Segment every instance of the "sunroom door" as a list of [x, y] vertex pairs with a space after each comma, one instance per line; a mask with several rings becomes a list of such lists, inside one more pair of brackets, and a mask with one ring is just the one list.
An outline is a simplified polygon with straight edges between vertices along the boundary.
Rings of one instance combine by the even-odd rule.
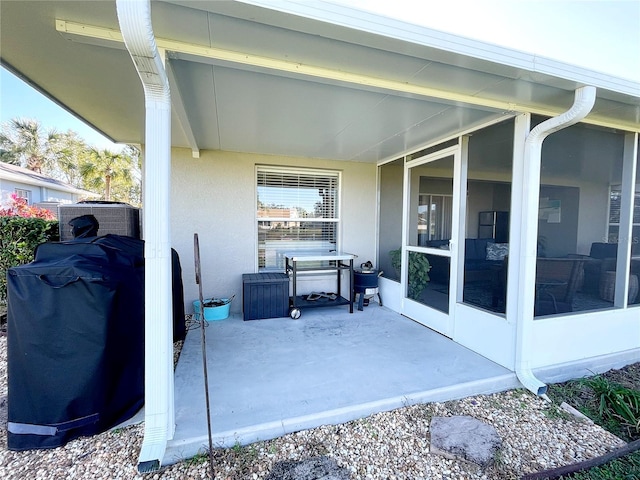
[[460, 216], [459, 181], [459, 165], [460, 147], [456, 145], [407, 162], [405, 166], [405, 202], [404, 237], [402, 255], [403, 314], [447, 336], [452, 336], [452, 317], [456, 297], [457, 279], [457, 227]]

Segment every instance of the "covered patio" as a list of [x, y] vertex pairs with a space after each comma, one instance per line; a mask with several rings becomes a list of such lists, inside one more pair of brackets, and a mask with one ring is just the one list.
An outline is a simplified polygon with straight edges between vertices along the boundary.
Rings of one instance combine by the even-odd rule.
[[[210, 322], [206, 328], [207, 360], [211, 409], [213, 445], [226, 447], [274, 438], [285, 434], [326, 424], [342, 423], [372, 414], [421, 402], [444, 401], [485, 393], [490, 393], [518, 387], [519, 383], [514, 373], [406, 317], [373, 303], [360, 312], [349, 313], [346, 307], [307, 310], [299, 321], [283, 318], [244, 321], [237, 313], [224, 320]], [[193, 456], [208, 445], [200, 327], [196, 324], [188, 333], [175, 372], [175, 407], [176, 429], [174, 437], [168, 444], [162, 465], [170, 464]]]
[[[193, 454], [207, 442], [199, 336], [190, 332], [174, 378], [171, 359], [171, 247], [180, 254], [184, 266], [192, 264], [193, 232], [200, 234], [205, 259], [202, 269], [207, 296], [240, 296], [243, 274], [284, 271], [284, 266], [264, 260], [319, 239], [384, 271], [379, 284], [386, 305], [350, 315], [345, 311], [306, 312], [299, 322], [287, 318], [242, 322], [239, 302], [233, 302], [233, 317], [208, 328], [215, 445], [243, 443], [329, 422], [339, 422], [413, 402], [441, 400], [511, 388], [520, 382], [533, 392], [544, 394], [544, 374], [572, 376], [637, 361], [640, 351], [636, 274], [640, 205], [639, 141], [640, 84], [556, 61], [427, 29], [326, 2], [279, 2], [274, 0], [118, 2], [2, 2], [1, 64], [116, 141], [141, 145], [144, 154], [145, 326], [145, 436], [138, 464], [142, 473]], [[570, 257], [594, 267], [591, 275], [549, 279], [537, 278], [538, 257]], [[551, 314], [536, 315], [536, 296], [542, 283], [567, 290], [553, 293]], [[410, 275], [426, 258], [431, 269], [427, 287]], [[327, 279], [310, 275], [304, 292], [328, 291]], [[196, 297], [196, 284], [184, 275], [186, 305]], [[574, 304], [569, 284], [597, 303]], [[602, 278], [608, 279], [606, 295], [599, 290]], [[594, 254], [606, 243], [605, 259]], [[500, 244], [501, 255], [486, 245]], [[507, 267], [494, 271], [488, 261]], [[568, 307], [560, 312], [556, 299]]]

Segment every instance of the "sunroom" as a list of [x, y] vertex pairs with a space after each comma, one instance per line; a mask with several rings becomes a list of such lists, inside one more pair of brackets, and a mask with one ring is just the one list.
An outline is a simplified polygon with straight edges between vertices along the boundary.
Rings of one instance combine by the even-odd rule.
[[[530, 316], [532, 356], [526, 360], [532, 368], [593, 361], [600, 356], [637, 348], [639, 252], [640, 180], [637, 170], [637, 139], [634, 134], [580, 122], [552, 134], [544, 142], [537, 168], [518, 151], [531, 130], [546, 120], [543, 116], [523, 114], [484, 126], [443, 143], [379, 165], [380, 224], [378, 241], [380, 265], [384, 272], [383, 289], [404, 298], [398, 310], [507, 367], [517, 369], [518, 348], [523, 347], [519, 333]], [[410, 264], [403, 279], [393, 261], [393, 250], [402, 245]], [[424, 262], [428, 259], [430, 281], [412, 290], [412, 281], [421, 282], [416, 272]]]

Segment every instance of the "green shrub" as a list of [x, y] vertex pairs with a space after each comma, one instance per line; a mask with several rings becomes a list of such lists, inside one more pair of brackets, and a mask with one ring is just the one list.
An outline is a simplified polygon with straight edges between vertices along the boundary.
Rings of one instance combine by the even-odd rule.
[[[430, 278], [428, 273], [431, 267], [426, 255], [418, 252], [411, 251], [409, 254], [409, 273], [408, 292], [407, 296], [412, 299], [418, 300], [426, 287], [430, 283]], [[401, 249], [389, 251], [393, 268], [400, 274], [402, 261], [402, 253]]]
[[6, 281], [8, 268], [28, 263], [33, 260], [36, 246], [47, 241], [57, 241], [59, 237], [58, 232], [58, 222], [39, 218], [26, 218], [18, 216], [0, 216], [0, 303], [6, 303], [7, 295], [7, 285]]

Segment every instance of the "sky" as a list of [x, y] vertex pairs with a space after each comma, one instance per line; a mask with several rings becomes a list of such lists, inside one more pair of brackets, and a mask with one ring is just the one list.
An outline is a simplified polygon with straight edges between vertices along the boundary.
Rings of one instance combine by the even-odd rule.
[[[542, 56], [624, 78], [640, 82], [640, 0], [441, 0], [332, 0], [332, 1], [434, 29]], [[120, 149], [88, 126], [50, 101], [3, 68], [0, 71], [0, 123], [17, 117], [37, 119], [46, 128], [61, 131], [74, 130], [91, 145], [101, 148]]]
[[541, 56], [640, 82], [640, 0], [449, 0], [443, 1], [409, 0], [331, 0], [337, 3], [384, 15], [407, 22]]
[[112, 151], [121, 151], [123, 146], [114, 144], [85, 123], [63, 109], [4, 68], [0, 68], [0, 122], [4, 124], [14, 118], [33, 119], [38, 120], [46, 130], [54, 129], [59, 132], [74, 131], [90, 145], [102, 149], [108, 149]]

